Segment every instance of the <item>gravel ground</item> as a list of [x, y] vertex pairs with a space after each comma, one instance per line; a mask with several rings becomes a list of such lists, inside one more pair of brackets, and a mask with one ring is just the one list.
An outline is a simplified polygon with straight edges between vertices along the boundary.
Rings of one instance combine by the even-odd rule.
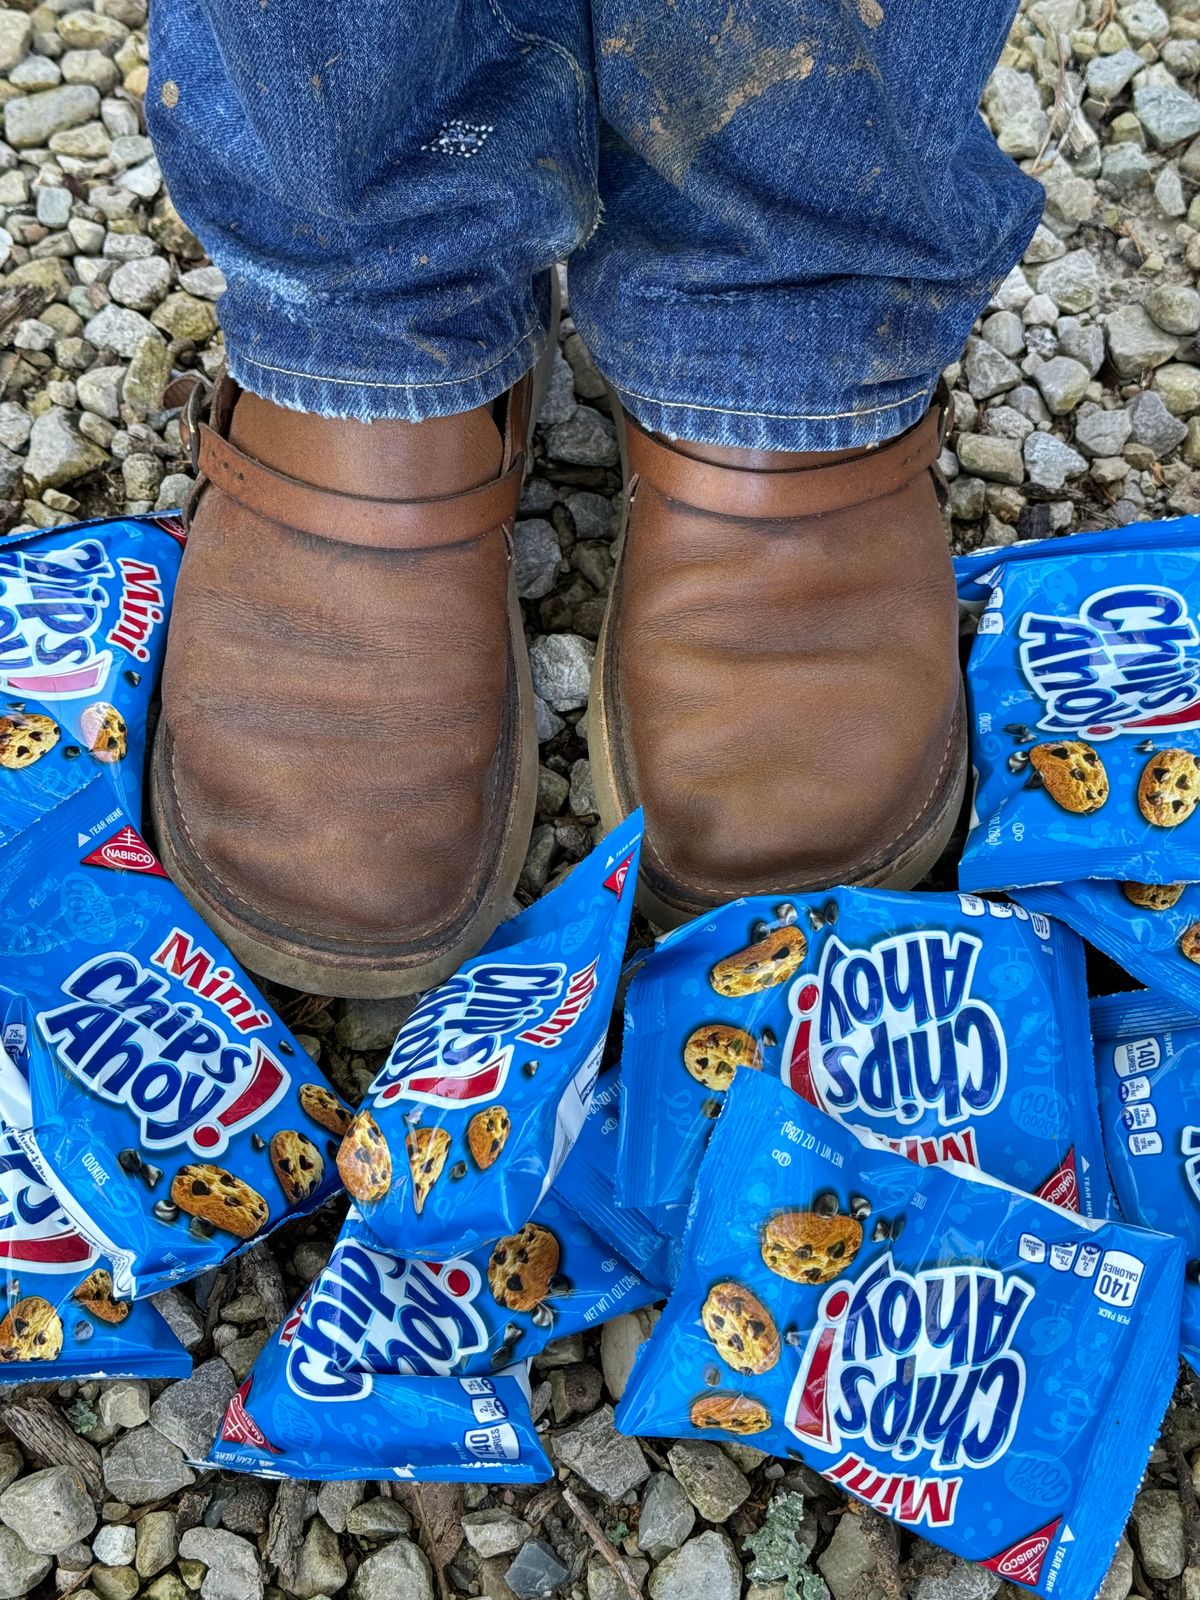
[[[0, 1391], [0, 1599], [73, 1593], [83, 1600], [257, 1600], [260, 1595], [400, 1600], [555, 1593], [598, 1600], [798, 1600], [987, 1600], [1005, 1585], [846, 1502], [807, 1470], [735, 1444], [613, 1445], [610, 1413], [650, 1314], [628, 1315], [588, 1338], [560, 1341], [534, 1363], [534, 1411], [562, 1465], [557, 1483], [529, 1492], [339, 1484], [316, 1488], [191, 1472], [183, 1453], [203, 1454], [228, 1397], [286, 1307], [324, 1263], [339, 1218], [329, 1215], [285, 1229], [233, 1266], [168, 1297], [172, 1320], [196, 1355], [196, 1376], [182, 1383], [47, 1384]], [[1200, 0], [1045, 0], [1024, 6], [983, 103], [1002, 145], [1045, 185], [1045, 221], [952, 369], [954, 417], [944, 456], [950, 533], [957, 549], [1200, 510]], [[171, 377], [220, 367], [219, 275], [172, 207], [144, 130], [145, 0], [51, 0], [36, 7], [0, 11], [0, 530], [178, 505], [187, 487], [176, 414], [163, 401]], [[537, 896], [591, 847], [596, 818], [583, 731], [591, 656], [610, 575], [618, 453], [599, 378], [567, 319], [515, 540], [538, 691], [542, 758], [539, 815], [519, 895]], [[1182, 1384], [1103, 1596], [1200, 1600], [1200, 1413]], [[279, 1008], [342, 1090], [353, 1097], [367, 1084], [407, 1007], [279, 993]]]

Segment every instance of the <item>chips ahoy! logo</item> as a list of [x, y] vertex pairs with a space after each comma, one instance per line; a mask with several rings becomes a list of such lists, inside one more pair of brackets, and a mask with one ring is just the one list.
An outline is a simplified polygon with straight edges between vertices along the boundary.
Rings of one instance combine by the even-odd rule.
[[[203, 990], [212, 1006], [241, 1012], [226, 993], [229, 975], [225, 968], [212, 998], [200, 980], [195, 948], [177, 928], [155, 958], [167, 969], [165, 974], [146, 967], [127, 952], [110, 952], [92, 958], [60, 984], [67, 1003], [37, 1015], [37, 1025], [61, 1066], [102, 1099], [127, 1109], [137, 1119], [139, 1144], [152, 1151], [185, 1144], [207, 1157], [222, 1152], [232, 1134], [252, 1125], [285, 1094], [290, 1077], [259, 1041], [235, 1042], [190, 997]], [[174, 975], [184, 997], [173, 998]]]
[[[980, 1267], [935, 1268], [911, 1274], [897, 1267], [889, 1252], [853, 1283], [832, 1285], [825, 1295], [788, 1403], [787, 1426], [802, 1442], [842, 1458], [823, 1473], [905, 1523], [951, 1524], [962, 1477], [931, 1477], [903, 1470], [923, 1456], [931, 1472], [943, 1473], [982, 1468], [1002, 1457], [1013, 1440], [1025, 1391], [1025, 1366], [1012, 1341], [1035, 1292], [1024, 1280]], [[855, 1449], [845, 1453], [848, 1440], [876, 1458], [866, 1461]]]
[[66, 700], [95, 694], [108, 675], [112, 661], [110, 652], [97, 648], [96, 634], [110, 599], [100, 580], [116, 577], [102, 543], [89, 539], [52, 551], [0, 549], [0, 686], [10, 693], [31, 695], [42, 701]]
[[[823, 945], [819, 973], [799, 978], [788, 996], [792, 1019], [782, 1060], [784, 1081], [815, 1106], [850, 1122], [856, 1112], [914, 1123], [933, 1111], [942, 1127], [952, 1128], [995, 1107], [1003, 1094], [1007, 1070], [1006, 1040], [993, 1007], [973, 994], [973, 979], [983, 943], [971, 934], [926, 930], [890, 937], [866, 949], [850, 949], [831, 936]], [[971, 1157], [970, 1149], [935, 1152], [934, 1159]]]
[[1176, 590], [1157, 586], [1109, 588], [1091, 595], [1073, 618], [1027, 613], [1021, 617], [1019, 662], [1026, 681], [1046, 705], [1038, 727], [1063, 736], [1085, 733], [1092, 739], [1107, 739], [1126, 731], [1200, 727], [1200, 657], [1188, 654], [1200, 639], [1184, 598]]
[[99, 1256], [70, 1223], [56, 1196], [43, 1182], [13, 1136], [0, 1136], [0, 1261], [10, 1269], [25, 1267], [38, 1274], [77, 1273], [89, 1267]]
[[554, 1049], [578, 1022], [597, 987], [598, 958], [572, 974], [561, 962], [531, 964], [485, 961], [455, 977], [428, 995], [408, 1018], [371, 1089], [373, 1104], [386, 1105], [400, 1098], [447, 1108], [487, 1100], [501, 1091], [519, 1043], [537, 1050]]
[[478, 1271], [465, 1259], [441, 1265], [402, 1261], [371, 1250], [353, 1239], [341, 1240], [306, 1300], [283, 1326], [279, 1341], [288, 1347], [286, 1374], [289, 1387], [305, 1399], [344, 1401], [363, 1399], [371, 1392], [373, 1371], [419, 1376], [447, 1376], [464, 1356], [486, 1350], [489, 1334], [474, 1304], [482, 1288]]

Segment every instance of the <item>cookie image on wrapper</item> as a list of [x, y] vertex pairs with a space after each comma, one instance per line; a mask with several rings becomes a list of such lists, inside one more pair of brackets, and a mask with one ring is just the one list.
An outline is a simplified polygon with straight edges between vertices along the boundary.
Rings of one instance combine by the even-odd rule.
[[1175, 827], [1190, 819], [1200, 801], [1200, 763], [1188, 750], [1168, 749], [1153, 754], [1142, 772], [1138, 786], [1138, 803], [1142, 816], [1153, 825], [1164, 828]]
[[745, 1436], [765, 1431], [771, 1424], [770, 1411], [759, 1401], [746, 1395], [716, 1391], [696, 1396], [689, 1408], [689, 1421], [693, 1427], [703, 1430], [713, 1430]]
[[799, 970], [807, 952], [807, 938], [796, 924], [783, 926], [756, 942], [716, 963], [710, 973], [710, 984], [717, 993], [729, 998], [736, 998], [761, 992], [785, 982]]
[[685, 1043], [683, 1053], [684, 1066], [692, 1078], [709, 1089], [718, 1091], [727, 1089], [732, 1082], [735, 1071], [740, 1067], [756, 1070], [762, 1068], [762, 1055], [758, 1041], [747, 1030], [724, 1024], [705, 1024], [695, 1029]]
[[1177, 942], [1181, 954], [1189, 961], [1200, 966], [1200, 921], [1188, 926], [1181, 934]]
[[770, 1312], [750, 1289], [732, 1280], [722, 1280], [711, 1287], [701, 1309], [701, 1321], [719, 1356], [733, 1371], [749, 1376], [762, 1374], [770, 1370], [779, 1360], [781, 1345], [778, 1330]]
[[21, 770], [32, 765], [59, 743], [60, 729], [50, 717], [38, 713], [24, 714], [11, 713], [0, 718], [0, 769]]
[[852, 1263], [861, 1245], [863, 1236], [861, 1223], [852, 1217], [839, 1214], [827, 1215], [809, 1211], [791, 1211], [779, 1214], [764, 1225], [760, 1237], [760, 1251], [764, 1264], [777, 1275], [797, 1284], [823, 1284], [829, 1282]]
[[414, 1207], [418, 1215], [422, 1213], [427, 1197], [442, 1172], [450, 1146], [450, 1135], [446, 1129], [429, 1127], [416, 1127], [406, 1137], [406, 1146], [413, 1182]]
[[1172, 908], [1180, 899], [1186, 886], [1182, 884], [1148, 885], [1132, 882], [1123, 882], [1120, 886], [1124, 896], [1131, 904], [1142, 909], [1161, 911]]
[[1105, 804], [1109, 795], [1108, 777], [1100, 757], [1092, 746], [1081, 740], [1064, 740], [1034, 746], [1029, 752], [1030, 763], [1050, 798], [1063, 809], [1078, 815], [1092, 814]]
[[381, 1200], [389, 1191], [392, 1180], [392, 1164], [389, 1148], [374, 1118], [367, 1112], [359, 1112], [353, 1119], [338, 1150], [337, 1167], [346, 1190], [356, 1201], [369, 1202]]
[[269, 1143], [269, 1153], [272, 1167], [287, 1200], [291, 1203], [297, 1203], [306, 1199], [316, 1191], [324, 1177], [324, 1159], [316, 1147], [305, 1135], [293, 1130], [280, 1130], [274, 1134]]
[[561, 1255], [559, 1241], [548, 1228], [533, 1222], [526, 1224], [519, 1232], [499, 1240], [493, 1250], [487, 1269], [488, 1285], [497, 1304], [502, 1308], [522, 1312], [532, 1312], [548, 1295], [551, 1281], [556, 1275]]
[[509, 1135], [511, 1124], [509, 1114], [503, 1106], [497, 1105], [480, 1111], [470, 1119], [467, 1129], [467, 1143], [471, 1156], [480, 1170], [485, 1170], [492, 1166], [502, 1151]]
[[354, 1114], [327, 1086], [308, 1083], [300, 1085], [298, 1096], [301, 1109], [309, 1119], [335, 1136], [344, 1137], [354, 1120]]
[[123, 718], [113, 705], [103, 702], [98, 702], [84, 709], [80, 718], [80, 732], [83, 743], [96, 760], [108, 764], [116, 763], [125, 756], [127, 745], [127, 729]]
[[184, 1213], [243, 1239], [251, 1238], [269, 1219], [269, 1207], [264, 1197], [244, 1181], [222, 1168], [207, 1164], [188, 1164], [179, 1170], [172, 1183], [171, 1200]]
[[98, 1320], [115, 1325], [124, 1321], [131, 1310], [131, 1301], [117, 1299], [114, 1294], [113, 1282], [110, 1274], [106, 1269], [98, 1268], [86, 1277], [72, 1292], [73, 1300]]
[[0, 1323], [0, 1362], [53, 1361], [62, 1353], [63, 1327], [55, 1308], [41, 1296], [28, 1296], [17, 1301]]

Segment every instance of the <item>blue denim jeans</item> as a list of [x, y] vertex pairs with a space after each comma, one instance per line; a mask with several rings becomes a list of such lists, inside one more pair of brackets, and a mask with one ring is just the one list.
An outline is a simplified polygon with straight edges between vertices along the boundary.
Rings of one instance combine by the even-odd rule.
[[1000, 152], [975, 108], [1005, 36], [1016, 0], [936, 6], [929, 0], [154, 0], [149, 121], [174, 202], [229, 280], [221, 310], [232, 373], [246, 387], [283, 405], [328, 415], [422, 419], [487, 403], [531, 365], [546, 330], [548, 266], [569, 255], [572, 316], [603, 373], [642, 424], [680, 438], [759, 449], [844, 449], [892, 436], [916, 421], [991, 291], [1021, 253], [1040, 213], [1041, 189]]

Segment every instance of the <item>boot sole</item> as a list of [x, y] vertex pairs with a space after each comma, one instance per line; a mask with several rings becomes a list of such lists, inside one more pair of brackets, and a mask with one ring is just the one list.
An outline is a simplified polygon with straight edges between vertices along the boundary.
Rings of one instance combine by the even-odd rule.
[[[619, 400], [610, 388], [608, 392], [616, 425], [626, 492], [615, 542], [616, 556], [612, 586], [594, 656], [588, 706], [588, 754], [599, 816], [606, 832], [617, 826], [634, 808], [630, 785], [623, 784], [610, 707], [617, 699], [609, 673], [609, 640], [615, 620], [618, 580], [628, 525], [630, 479], [625, 423]], [[931, 871], [948, 846], [962, 809], [968, 774], [965, 698], [961, 690], [952, 738], [957, 746], [954, 761], [932, 804], [927, 825], [899, 854], [866, 874], [850, 875], [846, 881], [853, 886], [907, 889], [914, 887]], [[712, 909], [715, 902], [669, 899], [642, 869], [634, 901], [639, 911], [657, 928], [668, 931]], [[840, 885], [832, 883], [807, 887], [801, 892], [820, 892]], [[778, 886], [778, 893], [791, 892], [786, 886]]]
[[488, 882], [467, 922], [456, 929], [450, 943], [391, 960], [374, 955], [323, 951], [285, 931], [253, 926], [237, 918], [191, 874], [189, 860], [176, 849], [170, 783], [166, 772], [167, 748], [162, 724], [154, 744], [149, 799], [158, 853], [174, 884], [241, 963], [256, 974], [293, 989], [344, 998], [385, 999], [417, 993], [441, 983], [482, 947], [509, 908], [525, 859], [536, 808], [538, 757], [531, 676], [515, 579], [510, 572], [509, 615], [513, 643], [517, 732], [520, 748], [517, 779], [509, 809], [504, 843]]

